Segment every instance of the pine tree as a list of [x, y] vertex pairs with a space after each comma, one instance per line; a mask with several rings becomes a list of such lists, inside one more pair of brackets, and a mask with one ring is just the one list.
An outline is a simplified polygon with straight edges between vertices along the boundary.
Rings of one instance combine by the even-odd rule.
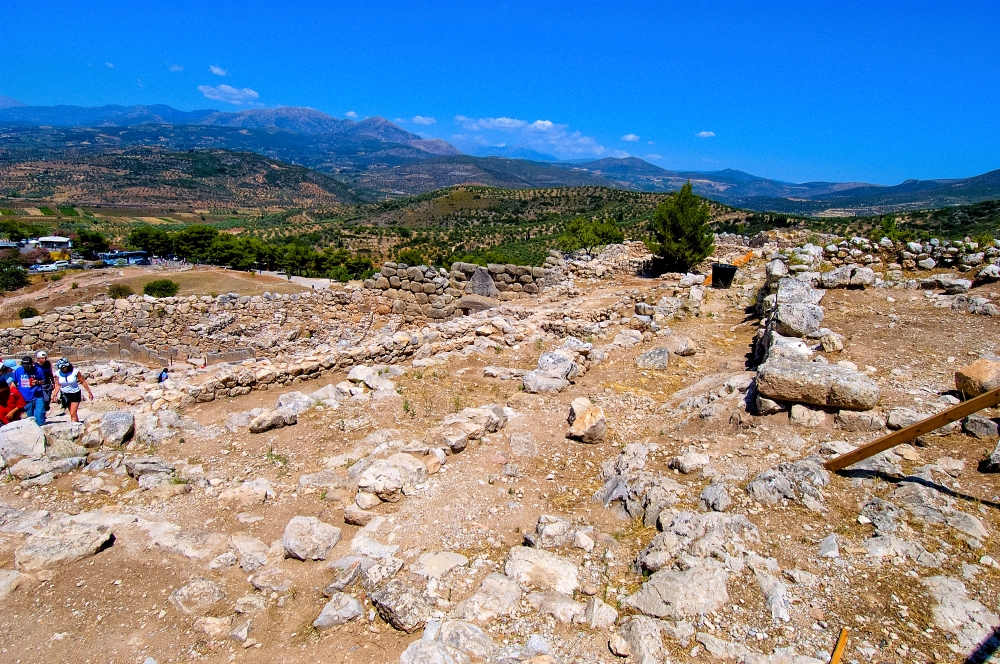
[[659, 206], [651, 223], [653, 238], [645, 241], [651, 252], [663, 259], [668, 269], [685, 271], [703, 260], [714, 251], [714, 235], [708, 224], [710, 212], [709, 206], [702, 198], [694, 194], [690, 181]]

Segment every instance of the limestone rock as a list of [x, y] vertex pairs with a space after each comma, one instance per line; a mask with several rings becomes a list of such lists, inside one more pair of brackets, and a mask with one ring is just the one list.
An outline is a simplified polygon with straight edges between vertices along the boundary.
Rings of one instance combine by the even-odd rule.
[[724, 568], [710, 560], [685, 570], [674, 570], [662, 569], [652, 575], [639, 591], [624, 600], [625, 606], [635, 609], [648, 616], [676, 619], [710, 613], [717, 610], [729, 602], [729, 598], [726, 586], [729, 576]]
[[956, 643], [949, 645], [955, 653], [964, 658], [971, 651], [979, 647], [1000, 646], [1000, 641], [994, 632], [1000, 617], [979, 602], [969, 598], [964, 584], [956, 579], [945, 576], [935, 576], [921, 580], [936, 603], [932, 610], [935, 625], [956, 637]]
[[446, 644], [435, 641], [420, 639], [410, 644], [400, 656], [399, 664], [470, 664], [470, 658], [464, 652]]
[[533, 394], [538, 393], [556, 393], [564, 390], [570, 385], [569, 381], [563, 378], [548, 375], [543, 372], [534, 370], [525, 373], [523, 377], [523, 384], [525, 392]]
[[13, 570], [0, 570], [0, 600], [4, 599], [13, 592], [20, 588], [35, 584], [35, 580], [32, 576]]
[[1000, 434], [997, 423], [993, 420], [979, 415], [970, 415], [962, 420], [962, 427], [963, 431], [980, 439], [989, 440], [996, 440]]
[[401, 501], [404, 484], [402, 475], [399, 470], [385, 460], [380, 459], [376, 461], [363, 472], [358, 479], [358, 486], [360, 490], [372, 493], [387, 502], [396, 502]]
[[126, 443], [133, 437], [135, 430], [135, 420], [134, 416], [131, 412], [123, 411], [112, 411], [104, 414], [101, 419], [100, 426], [100, 431], [105, 445], [118, 447]]
[[468, 560], [465, 556], [452, 552], [430, 552], [421, 555], [416, 565], [411, 566], [411, 571], [416, 574], [430, 578], [440, 578], [449, 571], [454, 568], [468, 564]]
[[191, 615], [204, 615], [210, 612], [216, 605], [224, 600], [226, 595], [222, 587], [213, 581], [202, 577], [198, 577], [172, 592], [168, 598], [169, 602], [181, 612]]
[[516, 432], [509, 435], [509, 442], [511, 454], [516, 457], [536, 457], [538, 454], [538, 448], [533, 435], [529, 432]]
[[790, 303], [786, 304], [779, 304], [774, 315], [775, 327], [781, 335], [793, 337], [804, 337], [818, 330], [823, 320], [823, 309], [815, 304], [803, 303]]
[[258, 590], [280, 594], [286, 593], [295, 586], [295, 582], [290, 571], [277, 567], [266, 567], [250, 578], [251, 585]]
[[73, 562], [94, 554], [113, 537], [111, 529], [108, 525], [92, 525], [64, 521], [52, 524], [40, 530], [15, 551], [15, 560], [19, 569], [29, 570], [46, 569]]
[[784, 360], [769, 360], [759, 367], [756, 383], [759, 393], [765, 397], [781, 401], [800, 402], [819, 406], [866, 411], [877, 405], [881, 395], [879, 387], [873, 379], [861, 373], [839, 365], [827, 365], [811, 362], [796, 362]]
[[480, 659], [486, 659], [496, 651], [498, 646], [482, 629], [468, 622], [457, 620], [450, 620], [441, 625], [439, 637], [440, 642]]
[[510, 577], [495, 572], [490, 574], [485, 578], [478, 591], [466, 600], [464, 617], [468, 620], [484, 623], [490, 623], [500, 616], [510, 616], [519, 606], [522, 592], [519, 583]]
[[590, 629], [601, 630], [607, 630], [614, 626], [618, 618], [618, 613], [615, 609], [596, 597], [593, 597], [587, 602], [584, 613], [584, 621]]
[[383, 619], [397, 629], [410, 633], [422, 626], [430, 615], [431, 608], [426, 599], [411, 585], [399, 579], [393, 579], [371, 594], [370, 598], [373, 604]]
[[620, 624], [617, 633], [626, 644], [630, 664], [662, 664], [666, 659], [666, 652], [663, 646], [659, 621], [645, 616], [631, 616]]
[[283, 534], [282, 543], [286, 556], [302, 560], [325, 560], [331, 549], [341, 540], [341, 530], [314, 517], [295, 516], [288, 523]]
[[823, 426], [826, 421], [826, 415], [824, 411], [820, 409], [816, 409], [800, 404], [793, 404], [790, 411], [790, 419], [791, 423], [808, 428], [815, 428]]
[[467, 295], [473, 295], [487, 298], [496, 299], [500, 294], [489, 272], [486, 268], [479, 266], [471, 276], [464, 287], [464, 293]]
[[0, 453], [5, 461], [20, 457], [36, 458], [43, 455], [45, 448], [45, 438], [43, 430], [37, 425], [33, 419], [22, 419], [0, 427]]
[[974, 397], [1000, 387], [1000, 362], [983, 358], [978, 360], [960, 369], [955, 374], [955, 383], [957, 390], [967, 397]]
[[671, 351], [669, 348], [657, 348], [645, 352], [638, 356], [635, 361], [637, 367], [641, 369], [650, 370], [664, 370], [668, 368]]
[[700, 503], [704, 508], [719, 512], [723, 512], [731, 505], [731, 499], [728, 492], [727, 487], [724, 483], [718, 483], [707, 486], [701, 493], [699, 499]]
[[594, 404], [588, 399], [580, 397], [572, 401], [568, 421], [571, 426], [567, 437], [586, 443], [599, 443], [605, 439], [607, 431], [605, 414], [602, 408]]
[[576, 622], [582, 622], [586, 606], [566, 595], [555, 592], [533, 592], [526, 597], [528, 602], [541, 616], [550, 615], [558, 622], [565, 624], [570, 624]]
[[523, 586], [533, 587], [543, 590], [550, 590], [568, 595], [572, 594], [579, 586], [577, 566], [571, 562], [547, 551], [519, 546], [511, 548], [505, 567], [505, 573]]
[[318, 629], [323, 630], [338, 626], [361, 617], [364, 613], [362, 605], [355, 597], [342, 593], [335, 593], [324, 606], [312, 625]]
[[275, 410], [285, 408], [293, 412], [297, 415], [303, 414], [315, 406], [316, 402], [311, 397], [306, 395], [301, 392], [296, 391], [283, 394], [278, 397], [276, 404]]

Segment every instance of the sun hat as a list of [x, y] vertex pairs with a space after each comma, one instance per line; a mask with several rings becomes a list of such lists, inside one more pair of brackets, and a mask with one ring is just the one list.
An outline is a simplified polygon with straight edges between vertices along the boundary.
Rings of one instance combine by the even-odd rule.
[[46, 351], [42, 350], [36, 353], [36, 358], [39, 359], [46, 359], [47, 355]]

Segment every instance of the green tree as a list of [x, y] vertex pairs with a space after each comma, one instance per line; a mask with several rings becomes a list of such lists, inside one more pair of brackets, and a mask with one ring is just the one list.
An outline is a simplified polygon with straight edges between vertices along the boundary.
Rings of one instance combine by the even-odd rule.
[[83, 256], [86, 260], [96, 260], [98, 253], [107, 252], [110, 247], [108, 240], [100, 232], [83, 229], [76, 234], [75, 247]]
[[148, 226], [141, 226], [132, 230], [128, 237], [127, 242], [129, 246], [146, 252], [153, 256], [163, 257], [174, 253], [174, 245], [172, 236], [165, 230]]
[[0, 292], [13, 291], [28, 285], [27, 273], [25, 269], [25, 260], [17, 250], [5, 249], [0, 251]]
[[624, 241], [624, 234], [613, 219], [606, 219], [596, 220], [577, 217], [568, 223], [564, 232], [559, 238], [558, 242], [561, 249], [568, 252], [580, 249], [585, 249], [589, 252], [595, 248]]
[[685, 271], [710, 256], [714, 249], [714, 235], [708, 224], [710, 212], [708, 204], [700, 197], [694, 194], [689, 181], [677, 192], [659, 206], [651, 222], [652, 237], [645, 242], [650, 251], [661, 258], [669, 269]]
[[174, 235], [174, 247], [177, 255], [187, 260], [203, 261], [207, 260], [207, 254], [212, 243], [218, 235], [218, 230], [210, 226], [199, 224], [188, 227]]

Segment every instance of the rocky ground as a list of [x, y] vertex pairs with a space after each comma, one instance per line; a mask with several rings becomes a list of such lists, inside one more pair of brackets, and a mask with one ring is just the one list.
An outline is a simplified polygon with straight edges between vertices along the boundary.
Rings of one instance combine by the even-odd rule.
[[[447, 323], [435, 352], [398, 364], [323, 369], [321, 357], [208, 368], [178, 367], [169, 385], [155, 385], [150, 369], [125, 363], [88, 364], [98, 399], [84, 405], [85, 425], [73, 427], [59, 414], [43, 434], [26, 424], [0, 433], [7, 474], [0, 490], [0, 660], [15, 662], [343, 661], [348, 662], [602, 662], [729, 661], [809, 664], [827, 660], [841, 626], [851, 629], [846, 663], [983, 661], [993, 651], [988, 638], [1000, 624], [1000, 553], [996, 541], [1000, 488], [989, 460], [998, 440], [995, 411], [928, 435], [840, 474], [826, 473], [822, 461], [959, 401], [955, 371], [983, 357], [967, 375], [985, 385], [996, 379], [1000, 319], [968, 312], [970, 298], [997, 301], [989, 283], [949, 294], [950, 280], [936, 288], [811, 289], [804, 279], [793, 284], [760, 249], [731, 290], [706, 289], [697, 278], [576, 278], [530, 306], [504, 308]], [[269, 387], [222, 398], [221, 384], [241, 385], [240, 372], [269, 377]], [[763, 313], [747, 310], [762, 289]], [[212, 383], [214, 401], [198, 401]]]

